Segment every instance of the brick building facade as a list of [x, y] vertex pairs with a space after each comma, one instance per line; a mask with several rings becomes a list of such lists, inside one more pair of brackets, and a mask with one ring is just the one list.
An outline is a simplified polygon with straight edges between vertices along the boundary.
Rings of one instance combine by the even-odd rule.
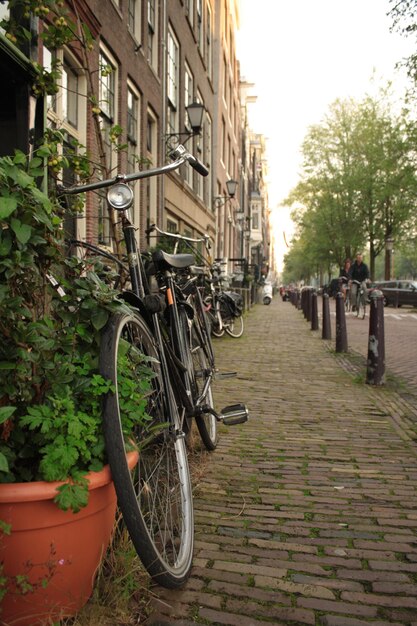
[[[165, 230], [196, 236], [209, 233], [215, 242], [216, 256], [229, 259], [249, 253], [243, 237], [243, 216], [249, 217], [250, 156], [247, 152], [247, 138], [241, 104], [239, 64], [236, 53], [236, 32], [239, 25], [239, 2], [233, 0], [67, 0], [67, 8], [79, 37], [84, 38], [87, 48], [73, 42], [51, 51], [37, 38], [35, 44], [22, 51], [0, 32], [0, 69], [4, 83], [11, 85], [11, 99], [0, 106], [0, 126], [4, 131], [3, 153], [12, 153], [15, 146], [29, 152], [29, 138], [35, 129], [39, 137], [45, 120], [49, 127], [64, 128], [67, 145], [85, 145], [94, 166], [94, 176], [106, 176], [166, 162], [169, 149], [179, 138], [211, 171], [205, 180], [186, 165], [179, 172], [137, 183], [134, 216], [142, 246], [153, 245], [144, 234], [147, 224], [156, 223]], [[92, 193], [87, 200], [86, 212], [71, 223], [72, 234], [79, 238], [111, 246], [112, 231], [104, 201]], [[57, 57], [63, 70], [58, 95], [34, 99], [30, 86], [32, 80], [29, 61], [39, 61], [45, 68], [51, 68]], [[199, 136], [191, 136], [185, 108], [193, 102], [203, 103], [205, 112]], [[31, 32], [42, 33], [43, 20], [31, 14], [29, 19]], [[238, 190], [233, 200], [228, 199], [226, 183], [230, 178], [238, 181]], [[75, 180], [74, 172], [63, 172], [67, 182]], [[54, 19], [54, 14], [44, 16], [45, 23]], [[4, 15], [7, 5], [1, 5]]]

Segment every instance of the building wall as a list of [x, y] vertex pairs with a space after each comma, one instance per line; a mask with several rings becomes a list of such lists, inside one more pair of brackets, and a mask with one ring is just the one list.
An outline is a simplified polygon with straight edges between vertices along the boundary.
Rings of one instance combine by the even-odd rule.
[[[133, 151], [142, 159], [151, 160], [134, 165], [142, 168], [167, 162], [172, 137], [168, 142], [166, 133], [179, 132], [181, 142], [187, 139], [180, 134], [187, 130], [185, 107], [192, 101], [201, 100], [207, 111], [201, 135], [187, 140], [186, 147], [210, 168], [210, 175], [204, 180], [188, 167], [167, 176], [135, 184], [136, 196], [134, 214], [141, 245], [151, 245], [144, 233], [147, 225], [155, 220], [159, 226], [197, 235], [209, 232], [216, 241], [215, 256], [231, 258], [249, 255], [250, 233], [242, 229], [250, 223], [237, 218], [249, 217], [252, 177], [246, 113], [241, 100], [239, 63], [236, 54], [236, 32], [239, 26], [239, 4], [237, 0], [135, 0], [74, 0], [74, 15], [89, 27], [95, 39], [94, 45], [85, 57], [77, 43], [66, 54], [70, 72], [74, 71], [84, 91], [79, 98], [79, 119], [83, 120], [78, 130], [94, 163], [96, 178], [103, 166], [108, 167], [103, 176], [132, 171], [130, 156]], [[76, 220], [75, 235], [93, 242], [109, 243], [108, 238], [111, 232], [104, 222], [105, 210], [96, 195], [88, 194], [86, 218]], [[106, 122], [109, 128], [117, 124], [120, 130], [119, 144], [129, 144], [129, 152], [104, 145], [100, 128]], [[107, 99], [99, 102], [84, 97], [92, 89], [97, 95], [108, 87], [114, 80], [115, 102], [111, 114]], [[51, 99], [45, 99], [49, 122], [59, 126], [59, 108], [51, 110]], [[226, 181], [232, 178], [239, 182], [238, 191], [233, 201], [227, 197]], [[132, 101], [137, 109], [135, 116], [135, 145], [128, 130], [132, 128]], [[113, 69], [109, 76], [100, 64], [100, 58], [106, 58]], [[49, 54], [39, 46], [39, 61], [45, 65]], [[172, 71], [178, 73], [175, 81], [169, 80]], [[135, 21], [129, 11], [135, 5]], [[171, 100], [175, 89], [175, 107]], [[228, 271], [235, 269], [230, 261]]]

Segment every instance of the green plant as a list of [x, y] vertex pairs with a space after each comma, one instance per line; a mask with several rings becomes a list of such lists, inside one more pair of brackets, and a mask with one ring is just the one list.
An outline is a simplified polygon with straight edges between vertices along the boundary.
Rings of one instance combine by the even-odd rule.
[[[62, 223], [62, 210], [57, 202], [48, 198], [36, 185], [36, 179], [43, 171], [43, 159], [37, 156], [30, 161], [18, 151], [15, 156], [0, 159], [0, 466], [0, 482], [25, 482], [37, 480], [59, 481], [71, 480], [59, 490], [56, 500], [61, 508], [77, 511], [87, 503], [88, 493], [85, 475], [88, 471], [101, 469], [106, 460], [101, 424], [101, 396], [109, 390], [110, 384], [98, 374], [99, 334], [113, 311], [126, 309], [127, 305], [117, 298], [117, 293], [102, 279], [105, 269], [100, 263], [89, 260], [87, 265], [78, 258], [67, 258]], [[124, 399], [124, 426], [127, 436], [137, 424], [147, 420], [145, 399], [152, 375], [145, 359], [136, 365], [141, 368], [141, 384], [137, 386], [137, 367], [134, 373], [125, 367], [119, 383], [119, 393]]]

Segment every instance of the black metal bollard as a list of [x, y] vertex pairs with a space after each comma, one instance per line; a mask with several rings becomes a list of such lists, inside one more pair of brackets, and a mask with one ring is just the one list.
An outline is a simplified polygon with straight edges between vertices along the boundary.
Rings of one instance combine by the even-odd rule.
[[336, 295], [336, 344], [335, 351], [339, 353], [340, 352], [348, 352], [347, 333], [344, 302], [343, 294], [339, 292]]
[[308, 316], [307, 315], [307, 310], [306, 301], [307, 291], [304, 287], [301, 292], [301, 309], [303, 313], [304, 317]]
[[384, 326], [384, 313], [383, 292], [376, 290], [370, 294], [370, 315], [369, 328], [368, 351], [366, 378], [366, 384], [383, 385], [385, 382], [385, 349]]
[[330, 340], [331, 338], [330, 310], [329, 301], [329, 294], [323, 294], [322, 299], [322, 339]]
[[297, 288], [295, 298], [295, 305], [298, 311], [299, 310], [301, 309], [301, 297], [300, 292]]
[[319, 326], [318, 317], [318, 312], [317, 293], [313, 291], [311, 298], [311, 330], [318, 330]]
[[306, 320], [311, 323], [312, 309], [312, 295], [313, 293], [311, 288], [307, 288], [306, 303]]

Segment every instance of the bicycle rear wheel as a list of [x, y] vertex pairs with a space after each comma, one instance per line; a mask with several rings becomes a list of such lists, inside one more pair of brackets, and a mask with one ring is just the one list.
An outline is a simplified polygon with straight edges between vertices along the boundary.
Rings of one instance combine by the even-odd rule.
[[220, 311], [216, 311], [216, 306], [218, 306], [211, 301], [211, 307], [207, 314], [209, 316], [211, 328], [211, 334], [218, 338], [222, 337], [225, 333], [225, 330], [223, 324], [223, 320], [221, 319], [221, 315]]
[[[117, 314], [111, 317], [102, 334], [100, 361], [100, 372], [104, 378], [111, 381], [113, 389], [103, 399], [103, 426], [108, 458], [122, 514], [135, 548], [149, 574], [160, 584], [169, 588], [179, 587], [185, 582], [191, 569], [193, 548], [193, 513], [191, 484], [184, 438], [179, 427], [179, 419], [172, 391], [163, 379], [158, 351], [153, 338], [144, 320], [136, 314]], [[139, 462], [134, 472], [128, 470], [125, 451], [130, 443], [139, 448]], [[135, 424], [138, 413], [145, 416]]]
[[225, 329], [228, 334], [234, 338], [238, 338], [242, 336], [244, 328], [244, 323], [242, 314], [241, 316], [231, 318], [230, 320], [225, 323]]

